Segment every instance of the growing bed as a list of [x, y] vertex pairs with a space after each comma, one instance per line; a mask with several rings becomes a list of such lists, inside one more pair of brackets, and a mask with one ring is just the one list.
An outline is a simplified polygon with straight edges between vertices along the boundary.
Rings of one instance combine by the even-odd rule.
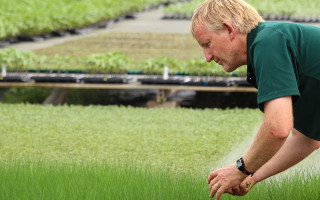
[[[2, 189], [0, 193], [0, 199], [145, 199], [209, 199], [208, 186], [206, 182], [209, 171], [233, 161], [223, 159], [226, 155], [233, 157], [244, 152], [251, 140], [245, 142], [246, 138], [251, 138], [263, 116], [258, 110], [242, 109], [228, 109], [224, 110], [212, 109], [199, 110], [181, 109], [151, 109], [110, 106], [106, 107], [100, 106], [52, 106], [0, 104], [0, 121], [5, 122], [1, 124], [0, 141], [0, 185]], [[319, 168], [305, 168], [291, 171], [288, 176], [278, 177], [258, 184], [244, 199], [319, 199], [320, 178], [319, 173]], [[224, 194], [223, 199], [239, 199]], [[319, 156], [315, 155], [313, 161], [319, 160]], [[244, 143], [243, 148], [235, 144]]]

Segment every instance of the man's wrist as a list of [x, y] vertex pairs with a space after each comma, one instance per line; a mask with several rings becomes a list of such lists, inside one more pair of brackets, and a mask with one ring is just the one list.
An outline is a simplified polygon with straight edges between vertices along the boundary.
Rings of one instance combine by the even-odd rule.
[[251, 175], [251, 177], [254, 173], [247, 170], [245, 166], [245, 164], [242, 157], [238, 159], [236, 165], [239, 171], [240, 171], [244, 174], [247, 175]]

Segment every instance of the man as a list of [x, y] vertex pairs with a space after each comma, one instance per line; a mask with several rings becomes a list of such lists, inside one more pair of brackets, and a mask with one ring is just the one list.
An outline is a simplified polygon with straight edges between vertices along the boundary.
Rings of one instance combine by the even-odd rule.
[[[207, 62], [214, 61], [221, 65], [225, 71], [230, 72], [235, 70], [242, 65], [248, 65], [247, 81], [258, 89], [257, 98], [259, 108], [264, 114], [264, 119], [251, 145], [242, 158], [229, 166], [211, 172], [208, 179], [211, 198], [215, 195], [218, 200], [224, 192], [236, 195], [245, 195], [256, 183], [285, 170], [304, 159], [320, 146], [320, 28], [311, 26], [288, 23], [265, 22], [253, 7], [242, 0], [205, 0], [195, 11], [192, 19], [191, 30], [192, 34], [204, 51]], [[289, 138], [289, 132], [293, 133]]]

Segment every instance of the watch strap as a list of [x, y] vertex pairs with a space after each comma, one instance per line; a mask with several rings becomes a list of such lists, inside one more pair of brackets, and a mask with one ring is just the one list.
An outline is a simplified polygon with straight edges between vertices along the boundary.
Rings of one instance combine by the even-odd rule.
[[246, 170], [244, 162], [242, 156], [241, 158], [237, 160], [237, 168], [243, 173], [247, 175], [252, 175], [255, 173], [251, 172], [248, 172], [250, 171]]

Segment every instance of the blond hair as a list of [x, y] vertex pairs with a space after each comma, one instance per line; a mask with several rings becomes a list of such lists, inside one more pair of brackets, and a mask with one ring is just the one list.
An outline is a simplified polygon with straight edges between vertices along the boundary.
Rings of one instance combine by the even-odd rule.
[[194, 31], [198, 28], [204, 23], [208, 29], [208, 30], [213, 32], [221, 30], [223, 27], [223, 22], [229, 22], [235, 29], [237, 31], [241, 33], [248, 33], [257, 26], [259, 22], [265, 22], [262, 18], [258, 13], [255, 8], [243, 0], [207, 0], [200, 4], [195, 10], [192, 18], [191, 27], [191, 32], [194, 36]]

